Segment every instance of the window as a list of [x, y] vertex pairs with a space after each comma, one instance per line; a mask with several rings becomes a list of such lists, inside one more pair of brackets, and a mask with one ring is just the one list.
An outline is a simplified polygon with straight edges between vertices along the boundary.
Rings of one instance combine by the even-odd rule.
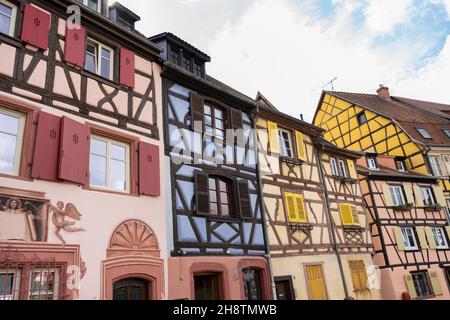
[[423, 128], [416, 128], [416, 129], [421, 136], [425, 139], [432, 139], [432, 136]]
[[283, 157], [293, 158], [293, 154], [292, 139], [291, 133], [289, 131], [280, 129], [279, 131], [280, 147], [280, 155]]
[[404, 160], [400, 159], [396, 159], [395, 161], [396, 167], [399, 172], [406, 172], [406, 166]]
[[14, 271], [4, 269], [0, 269], [0, 301], [5, 300], [18, 300], [20, 292], [20, 271], [15, 269]]
[[376, 158], [377, 157], [371, 156], [369, 157], [367, 157], [367, 164], [369, 169], [374, 170], [378, 169]]
[[326, 287], [325, 279], [323, 271], [322, 265], [309, 265], [305, 267], [308, 292], [310, 300], [320, 300], [318, 301], [328, 300], [328, 297]]
[[76, 0], [86, 6], [95, 11], [100, 12], [101, 8], [100, 6], [101, 2], [100, 0]]
[[333, 176], [339, 176], [339, 170], [337, 164], [337, 162], [335, 158], [330, 158], [330, 163], [331, 169]]
[[202, 274], [194, 276], [195, 294], [195, 299], [200, 301], [207, 300], [220, 300], [223, 298], [220, 286], [221, 278], [220, 274]]
[[195, 75], [199, 77], [203, 77], [203, 68], [201, 64], [197, 61], [196, 60], [195, 67]]
[[391, 186], [389, 187], [392, 199], [393, 205], [396, 206], [401, 206], [406, 204], [406, 202], [404, 192], [402, 187], [400, 186]]
[[401, 228], [401, 230], [405, 247], [405, 250], [417, 250], [419, 249], [418, 246], [414, 229], [411, 227], [403, 227], [405, 228]]
[[244, 290], [245, 296], [245, 300], [253, 301], [257, 301], [262, 299], [261, 280], [260, 272], [258, 270], [250, 269], [246, 269], [241, 273], [243, 274]]
[[440, 227], [433, 227], [432, 229], [435, 240], [436, 241], [437, 249], [447, 249], [449, 248], [447, 240], [445, 233], [444, 228]]
[[33, 271], [30, 274], [30, 279], [29, 300], [58, 300], [59, 275], [59, 270], [51, 270], [43, 269], [45, 270]]
[[361, 125], [359, 126], [366, 124], [368, 122], [367, 119], [365, 112], [363, 112], [357, 115], [358, 124]]
[[17, 12], [17, 7], [9, 2], [4, 0], [0, 0], [0, 33], [11, 36], [14, 36], [14, 31]]
[[182, 67], [190, 72], [194, 72], [193, 71], [192, 59], [190, 57], [183, 55], [182, 60]]
[[24, 114], [18, 113], [0, 108], [0, 173], [15, 175], [19, 175], [19, 170], [23, 139], [23, 135], [26, 117]]
[[368, 278], [366, 269], [364, 261], [360, 260], [356, 261], [350, 261], [349, 264], [353, 282], [354, 291], [357, 292], [368, 290]]
[[98, 42], [91, 39], [88, 39], [86, 50], [86, 57], [85, 66], [86, 70], [99, 75], [112, 81], [113, 75], [113, 70], [114, 50]]
[[127, 278], [114, 283], [113, 286], [113, 300], [124, 301], [143, 301], [148, 300], [148, 291], [150, 283], [144, 279], [134, 278]]
[[450, 129], [443, 129], [444, 134], [449, 138], [450, 138]]
[[343, 225], [346, 227], [358, 227], [360, 226], [360, 222], [359, 217], [356, 206], [349, 204], [339, 204], [339, 208]]
[[422, 195], [424, 204], [426, 206], [432, 206], [436, 204], [436, 201], [435, 201], [432, 189], [428, 187], [422, 187], [421, 190]]
[[439, 157], [437, 156], [430, 156], [430, 162], [433, 173], [435, 176], [440, 177], [444, 175], [440, 163]]
[[286, 209], [288, 217], [288, 221], [292, 223], [306, 223], [308, 222], [305, 204], [304, 201], [304, 196], [300, 194], [296, 194], [285, 192], [285, 201]]
[[426, 271], [422, 271], [420, 272], [416, 272], [411, 274], [416, 292], [418, 297], [422, 297], [431, 296], [432, 292], [427, 272]]
[[342, 177], [348, 177], [347, 166], [344, 160], [340, 159], [338, 161], [339, 163], [339, 167], [341, 174]]
[[208, 134], [215, 134], [215, 136], [223, 139], [225, 136], [225, 124], [226, 126], [224, 114], [222, 110], [211, 105], [205, 104], [204, 107], [204, 114], [205, 132]]
[[233, 198], [234, 194], [232, 184], [230, 181], [224, 178], [214, 177], [209, 177], [209, 189], [210, 205], [210, 209], [211, 215], [216, 216], [227, 218], [234, 217], [233, 202]]
[[180, 62], [180, 57], [179, 50], [177, 48], [171, 47], [170, 50], [169, 60], [175, 64], [178, 65], [182, 64]]
[[106, 138], [98, 136], [92, 136], [90, 148], [90, 187], [121, 192], [129, 192], [130, 188], [130, 170], [129, 166], [130, 162], [130, 149], [129, 145]]

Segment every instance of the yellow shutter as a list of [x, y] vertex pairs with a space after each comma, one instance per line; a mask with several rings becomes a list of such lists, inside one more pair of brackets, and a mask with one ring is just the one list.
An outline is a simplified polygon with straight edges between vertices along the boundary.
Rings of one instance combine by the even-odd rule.
[[307, 216], [305, 204], [303, 195], [296, 195], [295, 198], [296, 203], [297, 215], [298, 222], [303, 223], [307, 223]]
[[404, 185], [404, 189], [406, 196], [406, 200], [408, 204], [410, 204], [414, 205], [415, 201], [414, 202], [414, 197], [413, 193], [412, 186], [408, 185]]
[[352, 210], [350, 205], [348, 204], [340, 204], [340, 212], [342, 220], [343, 225], [346, 226], [352, 226], [353, 224]]
[[285, 193], [286, 211], [287, 209], [288, 221], [291, 222], [299, 222], [296, 220], [298, 220], [297, 216], [295, 200], [295, 195], [290, 193]]
[[443, 295], [443, 291], [441, 285], [439, 281], [438, 273], [436, 271], [430, 270], [428, 272], [434, 295], [438, 296], [439, 295]]
[[404, 251], [405, 249], [405, 245], [402, 232], [400, 227], [395, 227], [394, 230], [397, 246], [398, 251]]
[[450, 238], [450, 226], [447, 226], [446, 229], [449, 240]]
[[425, 228], [423, 227], [418, 227], [417, 230], [417, 232], [421, 248], [422, 249], [428, 249], [429, 247], [427, 242]]
[[424, 202], [421, 189], [419, 186], [415, 185], [414, 186], [414, 191], [416, 202], [415, 202], [417, 207], [424, 207]]
[[411, 298], [413, 299], [417, 298], [417, 293], [414, 284], [413, 279], [411, 274], [407, 274], [406, 276], [405, 274], [405, 279], [407, 288]]
[[360, 226], [359, 216], [357, 210], [356, 206], [351, 206], [351, 208], [353, 224], [354, 225]]
[[279, 138], [278, 127], [276, 123], [269, 121], [267, 123], [268, 128], [269, 140], [269, 145], [271, 153], [274, 153], [279, 154], [280, 152], [280, 142]]
[[327, 294], [325, 286], [325, 281], [322, 270], [322, 266], [318, 265], [316, 266], [307, 266], [306, 268], [307, 282], [310, 300], [327, 300]]
[[356, 169], [355, 162], [352, 160], [348, 159], [347, 162], [349, 170], [350, 177], [353, 179], [358, 180], [358, 175]]
[[387, 207], [391, 207], [393, 206], [393, 202], [392, 197], [390, 190], [389, 185], [387, 185], [387, 184], [383, 186], [383, 192], [385, 203], [385, 204]]
[[425, 227], [425, 232], [428, 240], [429, 246], [429, 247], [431, 250], [435, 250], [437, 247], [437, 245], [435, 239], [434, 234], [431, 227]]
[[433, 190], [436, 200], [437, 204], [438, 204], [443, 207], [447, 206], [446, 201], [444, 194], [442, 190], [439, 186], [433, 186]]
[[307, 161], [306, 151], [304, 141], [304, 137], [302, 133], [298, 131], [296, 131], [296, 140], [297, 148], [298, 158], [303, 161]]

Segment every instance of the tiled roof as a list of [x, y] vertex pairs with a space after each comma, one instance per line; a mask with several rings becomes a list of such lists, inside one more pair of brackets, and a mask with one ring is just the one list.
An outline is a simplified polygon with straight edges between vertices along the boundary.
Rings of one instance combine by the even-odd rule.
[[205, 53], [195, 47], [189, 43], [180, 38], [174, 34], [169, 32], [165, 32], [150, 37], [148, 38], [150, 41], [157, 42], [163, 39], [168, 39], [174, 42], [180, 46], [185, 48], [185, 49], [189, 50], [202, 59], [206, 62], [210, 62], [211, 61], [211, 57]]
[[370, 170], [367, 168], [361, 166], [357, 166], [357, 170], [364, 175], [375, 177], [379, 177], [397, 179], [401, 179], [400, 180], [404, 179], [408, 180], [409, 179], [422, 179], [435, 181], [439, 179], [436, 177], [424, 175], [418, 173], [408, 172], [402, 172], [385, 167], [379, 165], [379, 170]]
[[[450, 145], [450, 138], [441, 130], [446, 129], [450, 129], [450, 121], [426, 109], [432, 105], [435, 109], [439, 104], [428, 102], [420, 102], [421, 107], [415, 108], [409, 104], [414, 101], [417, 105], [420, 101], [403, 98], [392, 97], [390, 102], [374, 94], [366, 94], [328, 91], [329, 93], [355, 104], [395, 120], [412, 138], [426, 145]], [[423, 128], [431, 135], [432, 139], [424, 139], [415, 128]]]

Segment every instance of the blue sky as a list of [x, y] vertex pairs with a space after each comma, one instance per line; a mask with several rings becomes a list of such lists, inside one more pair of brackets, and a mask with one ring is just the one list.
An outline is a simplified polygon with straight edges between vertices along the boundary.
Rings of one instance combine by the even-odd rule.
[[147, 1], [124, 0], [120, 1], [142, 17], [138, 29], [149, 36], [163, 31], [171, 31], [211, 55], [212, 61], [207, 67], [207, 72], [253, 98], [259, 90], [281, 110], [295, 116], [303, 115], [311, 121], [324, 83], [336, 77], [335, 90], [374, 93], [379, 84], [389, 85], [393, 95], [450, 103], [450, 91], [447, 87], [450, 80], [450, 0], [151, 0]]

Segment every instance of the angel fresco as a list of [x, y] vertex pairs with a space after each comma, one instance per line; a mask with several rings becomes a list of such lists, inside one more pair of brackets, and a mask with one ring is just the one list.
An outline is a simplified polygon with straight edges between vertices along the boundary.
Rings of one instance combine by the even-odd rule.
[[61, 233], [62, 230], [71, 233], [87, 231], [83, 228], [78, 228], [72, 227], [77, 223], [75, 222], [65, 220], [67, 217], [80, 222], [82, 216], [77, 209], [74, 204], [68, 203], [65, 208], [63, 202], [59, 201], [56, 206], [49, 203], [50, 209], [53, 213], [52, 220], [56, 228], [55, 235], [63, 244], [67, 244]]
[[[39, 240], [35, 220], [42, 220], [41, 216], [38, 209], [33, 206], [29, 201], [24, 204], [19, 198], [13, 197], [6, 201], [5, 206], [0, 202], [0, 240], [34, 241]], [[27, 208], [30, 206], [35, 209], [34, 212]]]

